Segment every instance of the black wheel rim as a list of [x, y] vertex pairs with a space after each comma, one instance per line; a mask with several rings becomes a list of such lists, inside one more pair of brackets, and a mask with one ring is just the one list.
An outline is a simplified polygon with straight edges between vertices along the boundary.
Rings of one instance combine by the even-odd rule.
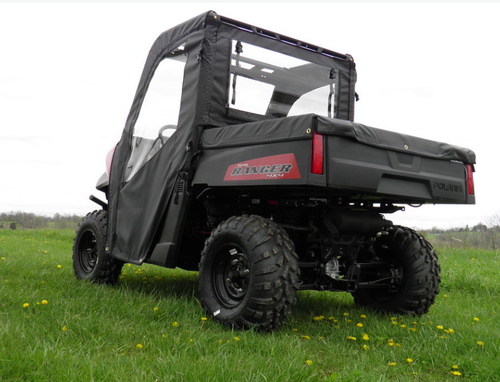
[[79, 263], [81, 268], [84, 272], [89, 273], [94, 269], [97, 262], [98, 252], [97, 247], [97, 243], [96, 238], [92, 231], [85, 231], [82, 235], [79, 241], [78, 249], [78, 253]]
[[239, 305], [246, 295], [248, 290], [250, 272], [247, 254], [237, 245], [233, 244], [228, 244], [219, 249], [213, 269], [213, 273], [212, 277], [215, 295], [221, 306], [228, 308], [233, 308]]

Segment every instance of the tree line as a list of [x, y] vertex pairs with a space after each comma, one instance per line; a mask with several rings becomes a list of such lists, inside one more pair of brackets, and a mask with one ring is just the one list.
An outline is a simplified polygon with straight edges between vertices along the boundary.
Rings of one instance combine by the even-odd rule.
[[486, 224], [482, 222], [470, 227], [467, 225], [464, 227], [459, 227], [447, 229], [433, 228], [429, 230], [421, 231], [424, 236], [435, 245], [451, 247], [476, 248], [480, 248], [496, 250], [500, 249], [500, 212], [496, 212], [486, 220]]
[[463, 228], [455, 228], [447, 230], [435, 229], [420, 232], [425, 237], [435, 246], [458, 248], [477, 248], [497, 250], [500, 249], [500, 226], [495, 226], [489, 227], [485, 226], [480, 230], [467, 229], [467, 227]]
[[[479, 223], [471, 227], [468, 226], [445, 229], [435, 227], [428, 230], [417, 230], [435, 246], [458, 247], [469, 248], [467, 247], [490, 249], [496, 250], [500, 249], [500, 212], [498, 212], [488, 219], [486, 224]], [[0, 229], [38, 229], [42, 228], [65, 229], [76, 229], [82, 218], [83, 217], [75, 214], [69, 215], [62, 215], [58, 213], [50, 217], [37, 215], [33, 213], [19, 212], [9, 212], [7, 213], [0, 213]]]
[[76, 229], [76, 228], [83, 217], [75, 214], [69, 215], [62, 215], [58, 213], [52, 216], [43, 216], [32, 213], [22, 212], [16, 212], [0, 213], [0, 229], [38, 229], [43, 228], [66, 229]]

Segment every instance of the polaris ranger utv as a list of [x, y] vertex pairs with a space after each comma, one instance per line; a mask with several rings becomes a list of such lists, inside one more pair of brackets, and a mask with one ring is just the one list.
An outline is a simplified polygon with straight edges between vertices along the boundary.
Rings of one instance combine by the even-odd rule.
[[392, 224], [384, 215], [403, 210], [406, 204], [475, 204], [473, 177], [475, 154], [467, 149], [354, 123], [356, 69], [352, 57], [209, 12], [162, 33], [151, 48], [121, 139], [108, 157], [108, 169], [96, 186], [106, 195], [107, 202], [91, 196], [102, 208], [86, 215], [76, 233], [73, 256], [76, 278], [106, 283], [117, 283], [123, 263], [149, 263], [164, 267], [199, 271], [199, 296], [204, 309], [213, 319], [237, 328], [277, 329], [290, 315], [298, 290], [343, 291], [353, 294], [355, 303], [385, 312], [421, 315], [428, 311], [439, 291], [440, 267], [432, 246], [416, 231]]

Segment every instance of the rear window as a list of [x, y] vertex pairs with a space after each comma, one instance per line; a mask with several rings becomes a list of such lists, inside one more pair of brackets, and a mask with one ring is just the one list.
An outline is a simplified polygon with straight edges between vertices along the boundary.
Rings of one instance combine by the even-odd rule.
[[269, 118], [275, 118], [312, 113], [329, 117], [336, 117], [337, 84], [338, 74], [336, 70], [240, 41], [233, 41], [231, 62], [229, 99], [227, 103], [229, 108]]

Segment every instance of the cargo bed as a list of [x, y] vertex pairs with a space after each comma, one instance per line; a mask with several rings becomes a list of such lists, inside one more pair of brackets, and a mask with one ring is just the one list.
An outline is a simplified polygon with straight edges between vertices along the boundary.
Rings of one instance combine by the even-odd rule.
[[[330, 194], [360, 195], [365, 199], [384, 200], [402, 203], [469, 204], [475, 203], [474, 193], [468, 186], [468, 172], [474, 171], [475, 155], [471, 150], [443, 143], [366, 126], [358, 123], [309, 114], [300, 116], [205, 129], [201, 138], [201, 159], [193, 183], [213, 186], [261, 186], [265, 185], [280, 186], [315, 186], [328, 188]], [[322, 174], [311, 173], [312, 144], [315, 134], [323, 137], [324, 170]], [[280, 170], [285, 163], [298, 170], [290, 176], [290, 172], [279, 174]], [[242, 168], [239, 172], [233, 169]]]

